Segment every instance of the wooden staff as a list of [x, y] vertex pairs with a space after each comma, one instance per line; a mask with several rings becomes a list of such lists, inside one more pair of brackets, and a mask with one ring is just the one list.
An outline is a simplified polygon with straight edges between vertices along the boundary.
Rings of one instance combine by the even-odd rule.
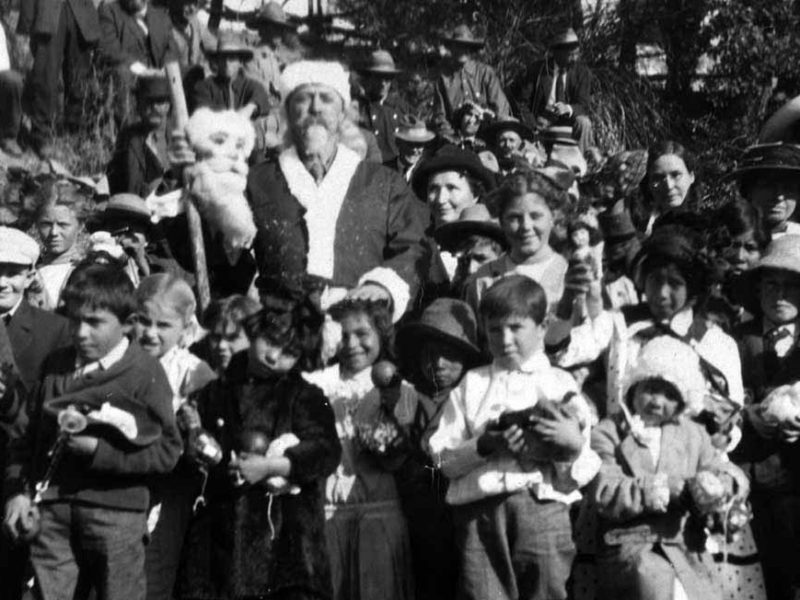
[[[194, 266], [199, 305], [201, 312], [207, 308], [210, 302], [210, 289], [201, 218], [198, 209], [188, 193], [184, 195], [184, 202]], [[174, 60], [165, 65], [166, 72], [170, 89], [176, 127], [180, 131], [184, 131], [189, 119], [188, 111], [184, 92], [179, 64]]]

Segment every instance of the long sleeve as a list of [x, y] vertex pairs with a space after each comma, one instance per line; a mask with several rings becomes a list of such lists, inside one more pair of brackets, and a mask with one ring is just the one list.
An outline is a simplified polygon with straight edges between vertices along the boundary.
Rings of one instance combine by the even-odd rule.
[[336, 430], [334, 414], [331, 405], [318, 387], [302, 382], [305, 389], [294, 405], [292, 431], [300, 440], [298, 444], [286, 450], [285, 455], [291, 462], [291, 470], [289, 478], [292, 482], [300, 484], [310, 483], [328, 476], [334, 471], [339, 463], [342, 451]]
[[573, 111], [573, 116], [579, 116], [587, 114], [591, 100], [592, 72], [586, 67], [582, 65], [575, 71], [575, 85], [570, 98], [570, 105]]
[[498, 120], [506, 119], [511, 116], [511, 110], [510, 105], [501, 85], [500, 80], [495, 71], [491, 67], [485, 66], [485, 70], [483, 74], [483, 85], [487, 98], [488, 107], [495, 111]]
[[[609, 311], [602, 311], [595, 319], [588, 319], [580, 325], [569, 329], [569, 340], [565, 347], [555, 357], [555, 364], [563, 368], [589, 363], [595, 360], [610, 346], [615, 326], [615, 315]], [[565, 340], [555, 340], [547, 339], [548, 345], [559, 345]]]
[[438, 462], [445, 476], [451, 479], [460, 477], [485, 464], [486, 460], [477, 453], [477, 436], [472, 436], [465, 412], [464, 399], [465, 387], [462, 380], [462, 385], [452, 391], [446, 403], [439, 423], [439, 427], [429, 440], [429, 445], [434, 461]]

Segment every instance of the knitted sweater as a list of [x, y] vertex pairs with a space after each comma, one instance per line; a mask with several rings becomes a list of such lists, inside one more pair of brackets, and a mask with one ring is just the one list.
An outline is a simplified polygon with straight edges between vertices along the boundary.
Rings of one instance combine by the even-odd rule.
[[26, 418], [10, 436], [8, 465], [6, 471], [6, 491], [8, 495], [20, 493], [43, 477], [49, 461], [47, 455], [58, 436], [57, 420], [42, 409], [45, 402], [65, 394], [85, 390], [93, 396], [119, 394], [144, 406], [148, 416], [161, 427], [162, 436], [146, 447], [129, 446], [115, 439], [100, 438], [91, 458], [65, 454], [42, 501], [69, 501], [124, 510], [146, 510], [149, 502], [147, 475], [171, 472], [180, 456], [182, 445], [172, 409], [172, 391], [159, 361], [149, 355], [133, 342], [120, 360], [106, 369], [98, 369], [79, 378], [75, 377], [76, 354], [73, 348], [57, 351], [48, 358], [42, 382], [29, 398]]

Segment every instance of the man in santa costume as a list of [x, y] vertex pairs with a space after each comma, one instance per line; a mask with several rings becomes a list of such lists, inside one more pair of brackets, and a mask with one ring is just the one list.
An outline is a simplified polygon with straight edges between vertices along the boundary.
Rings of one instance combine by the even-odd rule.
[[339, 62], [302, 61], [286, 66], [281, 78], [283, 106], [287, 122], [286, 144], [276, 159], [252, 167], [249, 172], [246, 193], [252, 209], [257, 232], [254, 246], [263, 293], [273, 282], [292, 281], [308, 276], [322, 282], [331, 298], [348, 293], [351, 297], [391, 301], [396, 320], [404, 313], [417, 290], [420, 272], [424, 274], [428, 257], [421, 241], [430, 218], [425, 205], [415, 198], [401, 176], [381, 165], [361, 161], [358, 155], [341, 142], [343, 128], [347, 127], [346, 110], [351, 101], [348, 74]]

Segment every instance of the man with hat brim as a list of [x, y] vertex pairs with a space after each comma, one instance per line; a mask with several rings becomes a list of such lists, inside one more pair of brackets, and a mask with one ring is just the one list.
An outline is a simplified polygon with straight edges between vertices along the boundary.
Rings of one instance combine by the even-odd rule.
[[437, 136], [428, 129], [424, 121], [412, 115], [408, 115], [401, 120], [395, 136], [398, 153], [394, 159], [385, 163], [386, 166], [395, 170], [402, 175], [407, 182], [411, 181], [416, 168], [424, 158], [426, 153], [433, 147]]
[[276, 158], [250, 168], [246, 193], [252, 207], [257, 231], [254, 248], [261, 281], [304, 276], [313, 277], [356, 298], [389, 301], [397, 318], [404, 313], [419, 284], [419, 273], [426, 268], [427, 259], [422, 241], [428, 215], [398, 174], [381, 165], [362, 161], [358, 155], [342, 143], [343, 135], [352, 125], [346, 118], [351, 102], [349, 74], [339, 62], [299, 61], [286, 67], [282, 75], [282, 96], [287, 126], [286, 146]]
[[216, 110], [236, 110], [253, 119], [268, 114], [270, 107], [270, 99], [262, 84], [244, 74], [242, 69], [243, 63], [253, 58], [253, 51], [241, 41], [237, 35], [223, 31], [219, 36], [217, 47], [206, 52], [210, 61], [215, 65], [216, 73], [206, 78], [196, 85], [191, 96], [191, 110], [202, 107], [206, 107]]
[[141, 77], [137, 83], [136, 92], [138, 120], [126, 126], [120, 131], [111, 160], [106, 169], [111, 194], [130, 193], [145, 197], [149, 195], [171, 172], [167, 154], [167, 125], [171, 107], [171, 97], [169, 85], [165, 77]]
[[136, 77], [143, 75], [153, 75], [164, 68], [166, 63], [180, 58], [171, 33], [171, 23], [168, 13], [162, 8], [155, 6], [148, 0], [119, 0], [115, 2], [102, 2], [98, 9], [101, 35], [97, 53], [101, 62], [113, 68], [115, 76], [121, 88], [116, 90], [117, 118], [122, 122], [131, 113], [130, 94], [134, 87]]
[[572, 127], [573, 134], [582, 152], [592, 146], [592, 125], [588, 113], [591, 101], [591, 72], [579, 59], [580, 43], [574, 30], [570, 27], [556, 35], [551, 42], [547, 58], [535, 63], [513, 84], [511, 93], [521, 117], [529, 126], [541, 129], [551, 125], [564, 125]]
[[492, 67], [475, 59], [475, 54], [484, 44], [484, 40], [476, 37], [468, 26], [462, 24], [455, 28], [452, 33], [443, 37], [442, 41], [449, 52], [449, 56], [445, 61], [442, 73], [436, 81], [433, 114], [433, 121], [438, 134], [450, 133], [453, 114], [459, 107], [470, 101], [491, 111], [496, 118], [503, 119], [511, 116], [511, 109], [497, 74]]
[[394, 59], [387, 50], [376, 50], [370, 54], [368, 61], [359, 70], [361, 89], [358, 99], [359, 107], [359, 125], [372, 133], [375, 137], [379, 146], [383, 163], [390, 162], [398, 156], [396, 133], [400, 126], [400, 122], [407, 109], [396, 94], [391, 91], [393, 83], [402, 71], [396, 67]]
[[740, 194], [755, 206], [761, 213], [765, 229], [771, 232], [772, 239], [788, 234], [800, 234], [800, 225], [793, 220], [797, 203], [800, 198], [800, 146], [779, 142], [752, 146], [745, 150], [735, 170], [726, 177], [738, 181]]
[[532, 167], [535, 160], [538, 164], [543, 164], [545, 157], [540, 147], [538, 154], [534, 145], [534, 134], [532, 130], [515, 118], [508, 119], [496, 121], [485, 127], [481, 135], [497, 158], [500, 176], [504, 176]]

